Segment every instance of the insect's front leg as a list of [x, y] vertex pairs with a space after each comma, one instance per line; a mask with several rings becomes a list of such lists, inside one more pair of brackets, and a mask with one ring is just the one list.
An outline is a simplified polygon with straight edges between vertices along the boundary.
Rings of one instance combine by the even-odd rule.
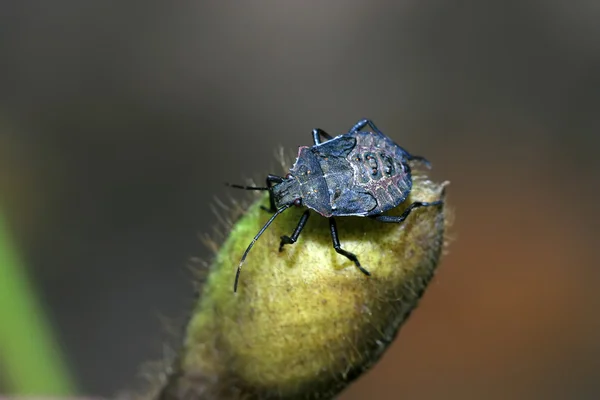
[[380, 215], [376, 216], [369, 217], [380, 222], [387, 223], [402, 223], [409, 215], [415, 208], [424, 207], [434, 206], [438, 206], [443, 204], [443, 200], [439, 200], [434, 202], [415, 202], [405, 209], [405, 211], [399, 216]]
[[303, 214], [300, 219], [297, 226], [291, 236], [291, 237], [285, 235], [281, 236], [281, 240], [279, 249], [280, 253], [283, 250], [284, 245], [289, 244], [294, 244], [297, 240], [307, 221], [310, 215], [310, 211], [308, 208]]

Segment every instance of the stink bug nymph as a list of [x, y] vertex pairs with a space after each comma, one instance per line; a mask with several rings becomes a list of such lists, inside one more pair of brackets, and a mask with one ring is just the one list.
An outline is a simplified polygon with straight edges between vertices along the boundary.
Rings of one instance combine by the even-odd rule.
[[[329, 220], [334, 251], [350, 259], [363, 274], [370, 275], [369, 271], [362, 267], [356, 255], [341, 248], [336, 224], [335, 217], [352, 216], [368, 217], [384, 223], [402, 223], [415, 208], [441, 205], [443, 200], [432, 202], [415, 202], [409, 205], [399, 217], [382, 214], [406, 201], [412, 187], [411, 169], [407, 161], [419, 161], [430, 167], [429, 162], [425, 158], [412, 155], [381, 132], [371, 120], [363, 119], [354, 125], [347, 133], [334, 137], [319, 128], [312, 131], [314, 146], [300, 146], [297, 159], [285, 177], [268, 174], [265, 187], [228, 185], [239, 189], [269, 191], [270, 199], [270, 208], [264, 208], [273, 214], [247, 247], [239, 263], [234, 284], [234, 292], [236, 291], [242, 266], [253, 245], [279, 214], [293, 206], [307, 207], [291, 236], [282, 236], [279, 251], [282, 251], [285, 245], [295, 243], [306, 224], [312, 210]], [[361, 131], [368, 126], [371, 131]]]

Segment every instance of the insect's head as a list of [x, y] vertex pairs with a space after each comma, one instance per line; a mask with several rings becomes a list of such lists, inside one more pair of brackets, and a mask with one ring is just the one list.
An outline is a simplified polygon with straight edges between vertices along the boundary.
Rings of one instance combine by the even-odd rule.
[[297, 179], [293, 176], [291, 174], [287, 174], [284, 180], [273, 187], [272, 191], [275, 202], [277, 208], [286, 205], [302, 206], [302, 196], [299, 183]]

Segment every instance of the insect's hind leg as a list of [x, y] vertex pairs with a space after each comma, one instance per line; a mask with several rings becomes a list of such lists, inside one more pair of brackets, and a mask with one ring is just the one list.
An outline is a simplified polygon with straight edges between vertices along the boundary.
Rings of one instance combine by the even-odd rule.
[[305, 226], [308, 219], [310, 215], [310, 211], [308, 208], [303, 214], [300, 219], [297, 226], [291, 236], [291, 237], [285, 235], [281, 236], [281, 240], [279, 250], [280, 252], [283, 251], [283, 247], [287, 244], [294, 244], [297, 240], [301, 232]]
[[363, 268], [360, 263], [356, 255], [352, 253], [341, 248], [338, 236], [337, 226], [334, 217], [330, 217], [329, 220], [333, 246], [336, 252], [344, 256], [355, 263], [356, 267], [365, 275], [370, 276], [370, 272]]
[[326, 139], [329, 140], [333, 137], [323, 130], [318, 128], [313, 130], [312, 132], [314, 144], [317, 145], [321, 143], [321, 137]]
[[359, 131], [365, 127], [368, 126], [373, 130], [371, 131], [381, 134], [383, 133], [376, 127], [372, 120], [368, 119], [363, 119], [359, 121], [350, 129], [349, 133], [355, 133]]
[[431, 202], [415, 202], [410, 205], [400, 216], [393, 216], [385, 215], [371, 216], [370, 218], [380, 222], [387, 223], [402, 223], [409, 215], [415, 208], [424, 207], [434, 206], [438, 206], [443, 204], [442, 200]]

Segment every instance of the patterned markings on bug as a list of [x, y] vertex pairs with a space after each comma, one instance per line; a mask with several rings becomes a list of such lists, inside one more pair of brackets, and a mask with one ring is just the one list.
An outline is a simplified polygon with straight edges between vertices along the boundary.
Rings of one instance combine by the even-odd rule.
[[[443, 201], [425, 202], [415, 202], [409, 205], [400, 216], [383, 215], [385, 212], [398, 206], [406, 200], [412, 188], [412, 176], [408, 161], [418, 161], [430, 168], [430, 164], [424, 157], [412, 155], [381, 132], [370, 119], [361, 119], [347, 133], [334, 137], [319, 128], [312, 131], [314, 146], [300, 146], [297, 159], [285, 177], [267, 175], [265, 187], [245, 186], [232, 184], [228, 186], [248, 190], [262, 190], [269, 191], [270, 207], [264, 210], [274, 213], [253, 239], [243, 254], [237, 269], [233, 292], [237, 291], [241, 269], [248, 254], [254, 244], [277, 216], [292, 206], [307, 207], [291, 236], [282, 236], [279, 249], [281, 252], [285, 245], [295, 243], [307, 222], [311, 210], [329, 219], [332, 242], [335, 251], [352, 261], [360, 271], [366, 275], [371, 275], [360, 263], [356, 255], [341, 248], [335, 217], [353, 216], [368, 217], [384, 223], [402, 223], [415, 208], [441, 205]], [[370, 131], [362, 131], [366, 127], [370, 127]]]

